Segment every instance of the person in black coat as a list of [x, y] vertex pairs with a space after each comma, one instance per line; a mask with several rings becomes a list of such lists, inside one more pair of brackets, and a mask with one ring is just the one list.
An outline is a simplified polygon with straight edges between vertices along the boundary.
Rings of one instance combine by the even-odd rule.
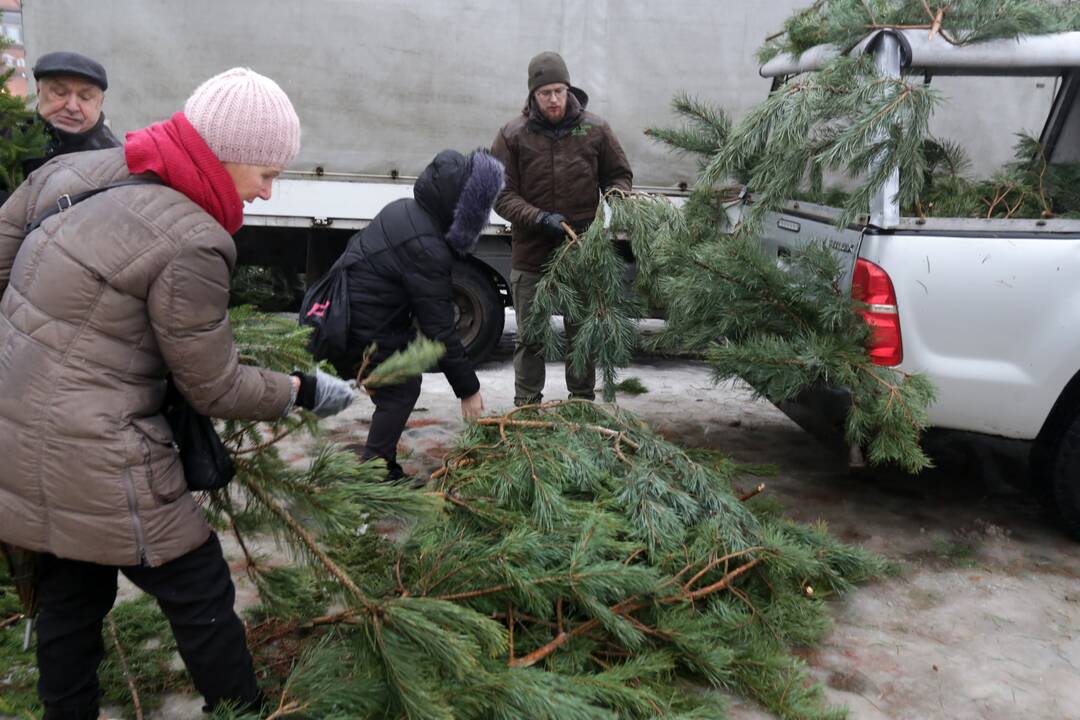
[[[444, 150], [427, 166], [414, 185], [413, 199], [400, 199], [389, 204], [378, 213], [369, 226], [352, 237], [345, 252], [350, 303], [349, 343], [344, 357], [331, 359], [341, 377], [356, 377], [362, 364], [364, 351], [373, 341], [378, 346], [367, 367], [371, 369], [395, 352], [406, 347], [420, 333], [445, 345], [445, 353], [438, 364], [460, 401], [463, 419], [475, 418], [483, 412], [480, 384], [457, 333], [450, 272], [455, 258], [472, 253], [503, 183], [503, 165], [487, 152], [479, 149], [467, 157], [453, 150]], [[397, 444], [420, 393], [421, 379], [419, 375], [403, 383], [374, 389], [371, 396], [376, 407], [363, 454], [365, 459], [384, 458], [390, 481], [405, 477], [396, 459]]]

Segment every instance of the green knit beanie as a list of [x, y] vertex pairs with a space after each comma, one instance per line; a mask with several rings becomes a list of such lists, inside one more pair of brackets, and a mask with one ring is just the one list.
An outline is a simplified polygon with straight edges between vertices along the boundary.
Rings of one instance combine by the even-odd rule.
[[548, 84], [559, 83], [570, 85], [570, 77], [566, 64], [559, 54], [550, 51], [540, 53], [530, 60], [528, 68], [528, 86], [530, 94], [538, 88]]

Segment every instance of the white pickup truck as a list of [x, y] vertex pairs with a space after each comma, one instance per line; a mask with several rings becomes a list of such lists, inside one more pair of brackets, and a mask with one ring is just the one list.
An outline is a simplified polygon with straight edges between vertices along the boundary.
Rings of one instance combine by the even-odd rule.
[[[871, 353], [877, 363], [928, 376], [938, 394], [930, 410], [932, 429], [924, 439], [931, 454], [965, 439], [1026, 463], [1040, 496], [1055, 508], [1070, 533], [1080, 538], [1080, 221], [1063, 219], [904, 218], [894, 198], [899, 179], [894, 173], [858, 224], [838, 228], [836, 209], [794, 201], [769, 219], [763, 242], [765, 250], [780, 257], [808, 243], [826, 243], [847, 270], [844, 286], [856, 293], [873, 278], [879, 294], [856, 298], [869, 303], [875, 331]], [[1046, 78], [1059, 86], [1041, 137], [1049, 163], [1080, 162], [1080, 33], [1025, 37], [957, 47], [917, 29], [893, 32], [852, 52], [871, 46], [879, 71], [894, 77], [913, 72], [930, 80], [939, 75]], [[814, 434], [836, 435], [845, 410], [843, 390], [820, 388], [780, 407]], [[814, 71], [838, 51], [822, 45], [800, 55], [775, 57], [761, 68], [761, 75], [776, 79]], [[1006, 98], [984, 97], [985, 107], [970, 107], [971, 114], [993, 112]]]

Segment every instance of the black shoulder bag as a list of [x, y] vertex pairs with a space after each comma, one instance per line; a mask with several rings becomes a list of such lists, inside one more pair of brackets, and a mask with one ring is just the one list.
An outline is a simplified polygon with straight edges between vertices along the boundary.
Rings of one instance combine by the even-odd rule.
[[[360, 258], [345, 262], [351, 243], [325, 275], [307, 289], [301, 305], [298, 321], [301, 326], [313, 328], [306, 347], [315, 360], [327, 359], [336, 365], [336, 360], [348, 357], [351, 326], [351, 314], [348, 272], [354, 263], [365, 261], [371, 266], [371, 262], [363, 248], [362, 241], [357, 239]], [[410, 306], [406, 303], [398, 308], [372, 332], [376, 335], [388, 326], [398, 315]], [[404, 271], [396, 250], [388, 240], [387, 245], [391, 252], [400, 273]]]
[[[218, 435], [211, 419], [196, 412], [183, 395], [177, 389], [169, 376], [164, 404], [160, 410], [172, 429], [174, 441], [178, 449], [188, 487], [192, 491], [206, 491], [219, 489], [227, 485], [236, 474], [231, 456]], [[26, 225], [26, 236], [34, 231], [48, 218], [65, 211], [76, 204], [102, 192], [118, 187], [147, 184], [162, 184], [155, 180], [133, 178], [72, 195], [65, 194], [58, 199], [55, 206], [37, 216], [34, 220]]]
[[347, 351], [350, 332], [350, 300], [348, 290], [348, 274], [349, 264], [345, 262], [347, 250], [335, 262], [327, 273], [307, 290], [303, 299], [298, 319], [300, 325], [313, 328], [308, 340], [307, 349], [316, 360], [344, 357]]
[[211, 419], [197, 412], [175, 386], [170, 376], [168, 382], [165, 399], [161, 411], [173, 431], [173, 439], [178, 449], [189, 491], [211, 491], [225, 487], [236, 474], [231, 455], [220, 438]]

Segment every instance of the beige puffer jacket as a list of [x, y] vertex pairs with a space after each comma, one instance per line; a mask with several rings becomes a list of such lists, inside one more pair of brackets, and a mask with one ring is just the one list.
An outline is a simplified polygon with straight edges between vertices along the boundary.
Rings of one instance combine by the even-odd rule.
[[280, 417], [289, 405], [290, 379], [286, 375], [240, 365], [227, 315], [229, 279], [236, 255], [234, 241], [212, 217], [181, 193], [161, 185], [128, 186], [102, 192], [49, 219], [24, 239], [24, 226], [62, 197], [129, 178], [122, 148], [59, 156], [30, 177], [0, 211], [0, 541], [62, 557], [116, 566], [164, 564], [203, 544], [211, 532], [188, 489], [168, 425], [160, 413], [167, 372], [172, 372], [177, 386], [199, 412], [213, 417], [264, 420]]

